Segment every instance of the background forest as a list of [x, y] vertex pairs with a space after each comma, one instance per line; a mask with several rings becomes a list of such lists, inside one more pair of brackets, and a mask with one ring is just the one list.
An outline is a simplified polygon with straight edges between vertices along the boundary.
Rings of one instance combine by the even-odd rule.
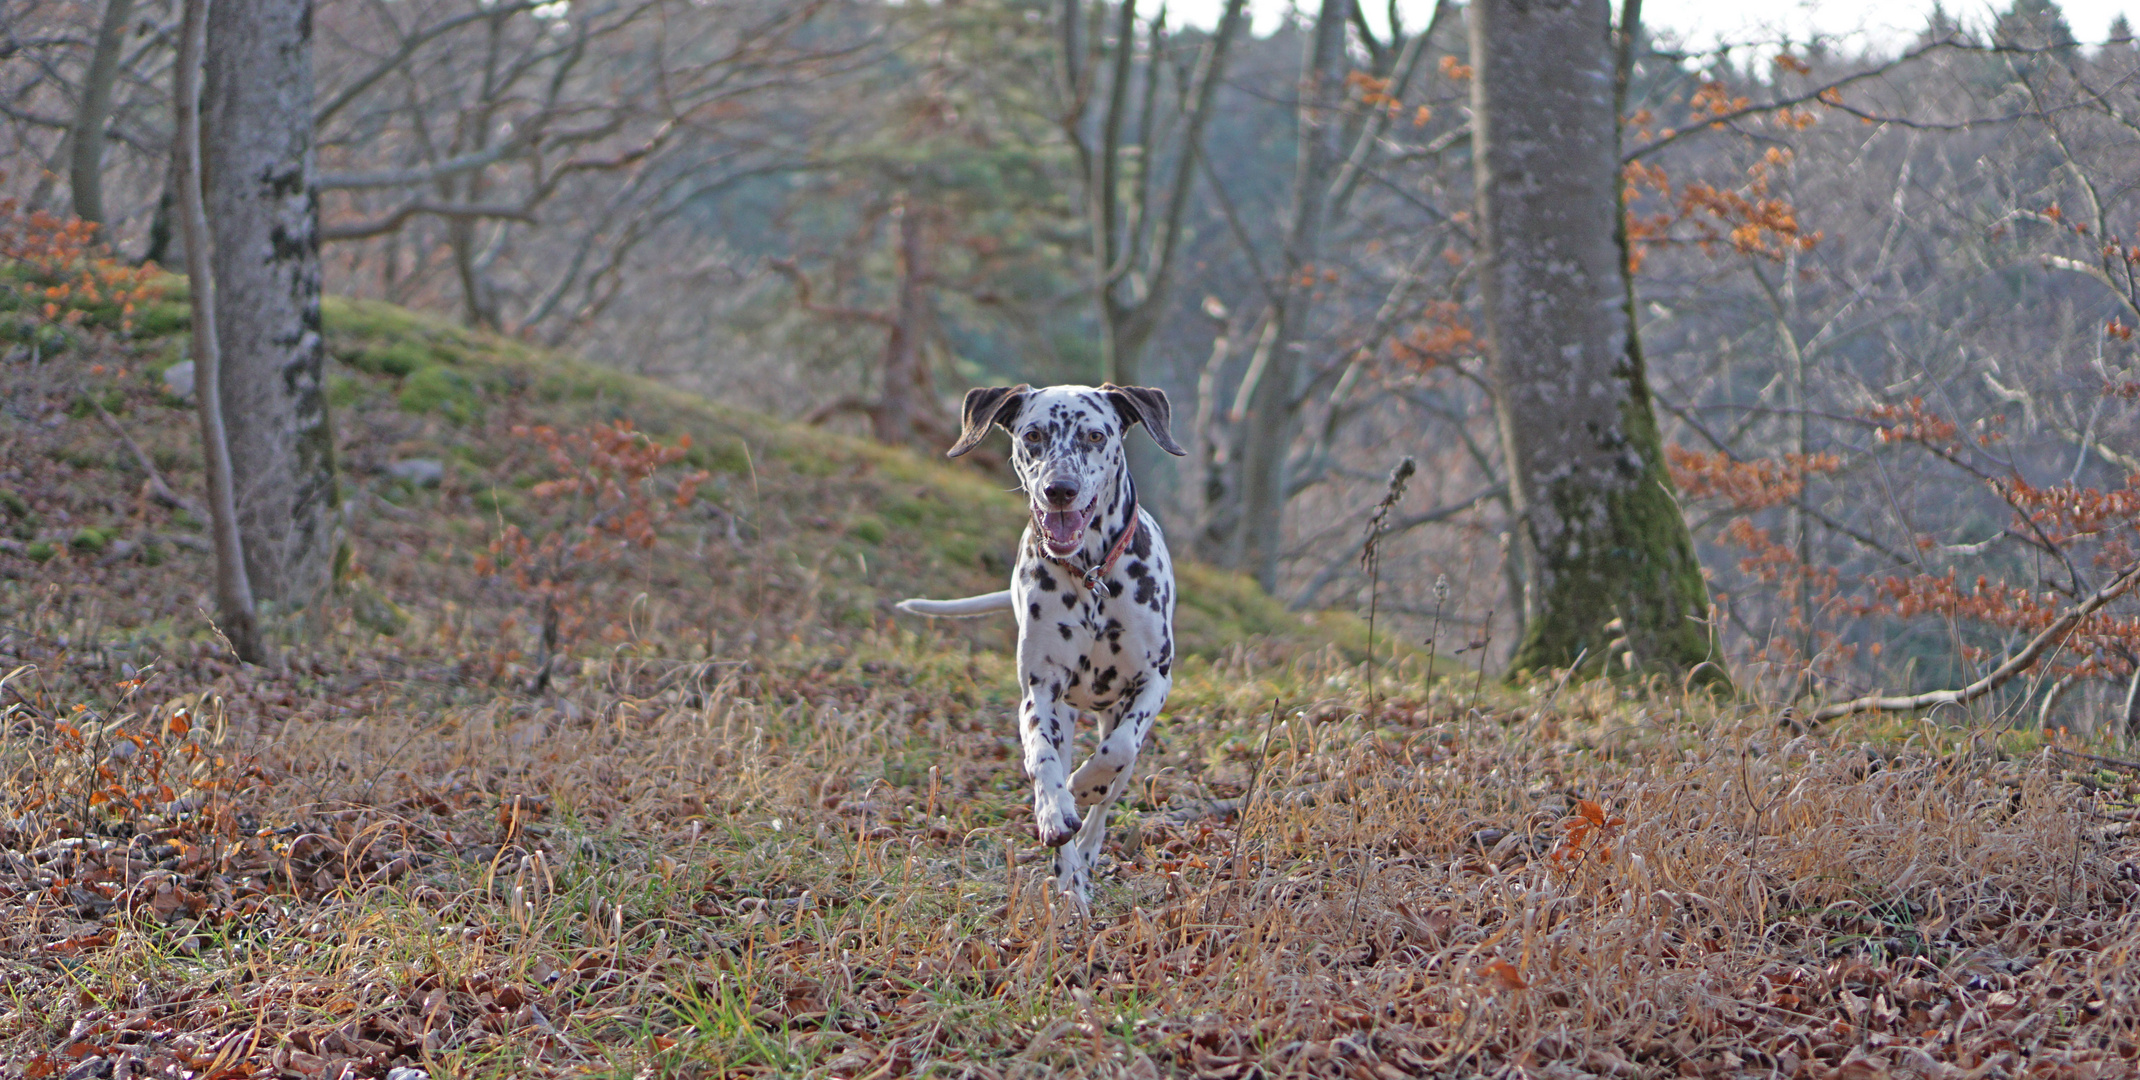
[[[1926, 14], [1907, 39], [1728, 40], [1711, 48], [1643, 24], [1641, 2], [1214, 5], [1209, 24], [1185, 25], [1156, 0], [0, 0], [0, 1078], [1665, 1076], [1866, 1079], [2133, 1076], [2140, 1069], [2140, 47], [2124, 20], [2082, 41], [2050, 0]], [[1182, 558], [1174, 691], [1109, 835], [1091, 910], [1058, 896], [1023, 782], [1006, 625], [920, 622], [892, 612], [908, 596], [953, 596], [1000, 587], [1026, 512], [996, 447], [947, 463], [960, 393], [974, 385], [1114, 381], [1168, 392], [1185, 458], [1132, 440], [1142, 496]], [[1576, 408], [1511, 411], [1516, 388], [1548, 401], [1550, 354], [1522, 387], [1489, 346], [1522, 304], [1501, 274], [1507, 189], [1480, 178], [1521, 139], [1565, 123], [1596, 172], [1610, 376], [1661, 429], [1661, 459], [1633, 469], [1651, 533], [1690, 531], [1705, 591], [1605, 612], [1547, 652], [1525, 435], [1583, 427]], [[1490, 12], [1577, 12], [1616, 108], [1522, 127], [1525, 47]], [[1860, 697], [1977, 686], [1958, 700]]]
[[[328, 291], [410, 305], [778, 415], [941, 449], [953, 436], [949, 404], [968, 384], [1117, 380], [1168, 389], [1195, 443], [1188, 460], [1140, 458], [1151, 504], [1204, 560], [1246, 570], [1296, 610], [1364, 603], [1360, 532], [1398, 456], [1424, 467], [1386, 545], [1383, 611], [1414, 634], [1439, 619], [1503, 650], [1521, 637], [1520, 561], [1508, 557], [1508, 496], [1478, 346], [1467, 47], [1460, 6], [1440, 4], [1423, 25], [1349, 17], [1331, 161], [1300, 153], [1298, 94], [1314, 13], [1256, 37], [1234, 4], [1213, 30], [1176, 26], [1160, 5], [480, 3], [322, 3], [316, 14], [321, 207]], [[1855, 688], [1945, 685], [2034, 632], [2037, 609], [2090, 594], [2125, 548], [2056, 510], [2051, 488], [2121, 492], [2132, 470], [2133, 228], [2134, 45], [2077, 43], [2053, 3], [2026, 0], [1976, 25], [1937, 11], [1900, 55], [1852, 53], [1820, 41], [1751, 43], [1693, 55], [1645, 33], [1635, 48], [1623, 143], [1644, 355], [1730, 656], [1774, 663], [1748, 676]], [[84, 211], [122, 251], [174, 264], [168, 145], [173, 6], [10, 0], [5, 135], [22, 205]], [[2077, 720], [2123, 704], [2133, 657], [2109, 638], [2059, 675]], [[1255, 503], [1241, 470], [1266, 445], [1282, 449], [1282, 513]], [[91, 105], [108, 112], [104, 166], [84, 181], [72, 129]], [[1274, 356], [1291, 384], [1279, 411], [1250, 410], [1249, 395]]]

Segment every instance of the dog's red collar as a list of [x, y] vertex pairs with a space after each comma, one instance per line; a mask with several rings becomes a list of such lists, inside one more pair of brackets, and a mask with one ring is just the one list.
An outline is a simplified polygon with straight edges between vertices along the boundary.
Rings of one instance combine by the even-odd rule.
[[1138, 504], [1134, 500], [1129, 503], [1128, 524], [1102, 561], [1081, 571], [1068, 559], [1058, 558], [1048, 552], [1043, 532], [1036, 529], [1035, 542], [1041, 555], [1068, 570], [1088, 591], [1097, 592], [1103, 579], [1108, 576], [1132, 542], [1140, 527]]

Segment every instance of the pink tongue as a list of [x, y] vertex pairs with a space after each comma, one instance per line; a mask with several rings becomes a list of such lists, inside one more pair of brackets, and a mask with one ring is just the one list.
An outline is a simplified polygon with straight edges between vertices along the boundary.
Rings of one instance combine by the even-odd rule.
[[1059, 551], [1076, 547], [1089, 519], [1089, 512], [1066, 511], [1062, 512], [1048, 512], [1043, 515], [1043, 525], [1050, 545]]

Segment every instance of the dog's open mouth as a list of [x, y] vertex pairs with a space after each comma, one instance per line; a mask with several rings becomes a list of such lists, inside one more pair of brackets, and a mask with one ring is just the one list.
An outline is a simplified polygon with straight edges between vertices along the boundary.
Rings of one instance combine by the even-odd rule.
[[1063, 511], [1036, 510], [1035, 520], [1042, 533], [1043, 544], [1048, 554], [1057, 558], [1067, 558], [1076, 553], [1082, 545], [1083, 535], [1091, 520], [1094, 504], [1089, 504], [1082, 509]]

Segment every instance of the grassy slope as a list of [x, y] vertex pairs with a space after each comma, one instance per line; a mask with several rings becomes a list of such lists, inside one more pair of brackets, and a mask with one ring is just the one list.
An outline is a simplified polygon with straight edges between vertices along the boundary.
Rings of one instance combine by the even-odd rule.
[[[1315, 647], [1213, 649], [1242, 630], [1299, 631], [1232, 580], [1199, 572], [1184, 591], [1224, 598], [1148, 749], [1088, 925], [1046, 904], [1006, 707], [1013, 677], [988, 627], [963, 640], [883, 620], [886, 597], [992, 587], [1019, 511], [985, 476], [734, 412], [380, 306], [338, 304], [329, 313], [358, 575], [329, 606], [325, 642], [276, 671], [234, 668], [198, 629], [204, 555], [175, 541], [193, 526], [136, 494], [143, 477], [108, 429], [67, 409], [95, 392], [182, 490], [193, 484], [187, 413], [162, 404], [147, 374], [164, 348], [6, 369], [4, 481], [38, 517], [0, 553], [0, 806], [0, 1078], [115, 1070], [126, 1058], [255, 1076], [381, 1076], [398, 1063], [446, 1076], [1392, 1076], [1478, 1074], [1799, 1077], [2129, 1074], [2134, 1062], [2140, 793], [2130, 777], [1973, 728], [1865, 728], [1789, 740], [1762, 711], [1616, 687], [1511, 691], [1467, 677], [1427, 684], [1409, 664], [1370, 697], [1359, 668]], [[542, 696], [526, 692], [526, 619], [510, 589], [474, 580], [469, 565], [502, 519], [542, 527], [541, 459], [508, 436], [514, 423], [576, 424], [621, 414], [656, 432], [691, 432], [713, 504], [590, 586], [579, 663]], [[450, 463], [440, 488], [415, 491], [379, 475], [386, 462], [420, 455]], [[25, 548], [87, 529], [99, 543], [33, 563]], [[383, 639], [376, 601], [400, 604], [408, 626]]]
[[[791, 545], [799, 558], [822, 558], [830, 569], [829, 616], [856, 626], [887, 615], [888, 602], [909, 595], [947, 596], [999, 588], [1023, 520], [1019, 501], [1002, 479], [871, 442], [747, 413], [631, 376], [595, 367], [380, 303], [330, 300], [326, 320], [335, 354], [353, 368], [370, 372], [401, 371], [397, 393], [405, 406], [464, 418], [478, 415], [491, 395], [526, 394], [543, 401], [542, 420], [557, 426], [612, 416], [628, 417], [647, 433], [668, 441], [688, 433], [698, 448], [691, 461], [722, 473], [716, 489], [740, 498], [741, 483], [759, 469], [752, 498], [773, 500], [786, 515], [761, 541]], [[1365, 650], [1364, 628], [1348, 616], [1298, 617], [1237, 576], [1197, 566], [1186, 570], [1178, 620], [1183, 650], [1208, 657], [1235, 645], [1273, 645], [1294, 650], [1334, 642], [1355, 653]], [[481, 431], [448, 431], [439, 435], [446, 451], [470, 458], [483, 454]], [[857, 554], [888, 569], [882, 575], [844, 573]]]

